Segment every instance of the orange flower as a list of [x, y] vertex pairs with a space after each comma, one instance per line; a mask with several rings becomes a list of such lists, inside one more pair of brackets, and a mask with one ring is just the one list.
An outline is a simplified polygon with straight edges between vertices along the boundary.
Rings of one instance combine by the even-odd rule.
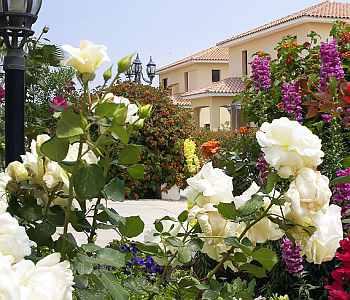
[[239, 129], [239, 133], [243, 135], [248, 133], [249, 131], [248, 127], [240, 127]]
[[213, 140], [207, 142], [203, 144], [202, 143], [201, 150], [205, 158], [210, 158], [216, 154], [220, 149], [220, 142]]

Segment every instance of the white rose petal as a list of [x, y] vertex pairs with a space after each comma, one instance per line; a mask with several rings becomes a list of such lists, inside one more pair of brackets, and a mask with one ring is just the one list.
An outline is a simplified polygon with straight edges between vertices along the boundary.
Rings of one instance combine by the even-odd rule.
[[327, 261], [331, 261], [334, 257], [337, 250], [340, 246], [339, 242], [343, 239], [343, 231], [341, 219], [341, 208], [335, 205], [331, 205], [325, 213], [319, 212], [314, 218], [314, 224], [316, 228], [316, 232], [311, 236], [303, 247], [303, 251], [305, 254], [308, 262], [316, 264], [320, 264]]
[[6, 256], [0, 256], [0, 299], [3, 300], [21, 300], [20, 288], [19, 284], [18, 279], [13, 269], [12, 264], [11, 258]]
[[332, 193], [329, 187], [329, 179], [325, 176], [321, 175], [321, 173], [308, 168], [304, 168], [299, 171], [297, 176], [293, 182], [291, 182], [289, 189], [285, 195], [291, 204], [291, 216], [296, 222], [307, 223], [309, 218], [311, 218], [313, 214], [318, 212], [319, 210], [328, 208]]
[[10, 163], [6, 169], [6, 173], [15, 181], [18, 183], [28, 180], [29, 176], [29, 175], [24, 165], [24, 164], [21, 163], [17, 161]]
[[54, 253], [39, 261], [35, 267], [33, 262], [24, 260], [15, 265], [14, 268], [18, 279], [20, 283], [22, 299], [35, 300], [41, 299], [60, 300], [72, 300], [73, 283], [73, 274], [70, 268], [70, 265], [68, 261], [60, 262], [60, 254]]
[[193, 199], [188, 198], [189, 203], [193, 202], [198, 206], [202, 207], [208, 203], [217, 204], [221, 202], [225, 203], [229, 203], [233, 201], [233, 197], [232, 193], [233, 189], [232, 181], [232, 177], [227, 176], [222, 170], [213, 168], [212, 163], [206, 163], [203, 167], [199, 173], [193, 177], [188, 179], [187, 182], [189, 186], [186, 191], [186, 196], [195, 196], [195, 198]]
[[295, 121], [292, 121], [284, 117], [282, 118], [273, 120], [272, 123], [264, 123], [256, 135], [258, 142], [262, 148], [267, 162], [278, 171], [280, 176], [285, 178], [292, 175], [296, 175], [299, 170], [305, 167], [310, 168], [315, 168], [322, 163], [322, 158], [325, 154], [321, 150], [321, 140], [306, 127]]
[[79, 73], [84, 74], [94, 74], [101, 65], [106, 62], [110, 60], [107, 54], [107, 48], [102, 45], [97, 45], [92, 43], [88, 41], [81, 41], [80, 48], [75, 48], [69, 45], [65, 45], [61, 48], [65, 51], [71, 56], [65, 61], [65, 64], [71, 66], [76, 69]]
[[9, 214], [8, 213], [4, 213], [0, 215], [0, 255], [10, 256], [13, 257], [14, 261], [17, 262], [21, 260], [25, 257], [31, 255], [31, 242], [25, 231], [24, 227], [19, 226], [18, 221]]
[[[88, 164], [96, 164], [98, 163], [98, 159], [94, 153], [92, 150], [91, 152], [91, 150], [86, 153], [85, 152], [88, 150], [88, 146], [87, 144], [83, 144], [82, 151], [82, 153], [85, 153], [81, 158]], [[65, 161], [74, 162], [77, 160], [79, 151], [79, 143], [75, 143], [72, 145], [70, 145], [68, 153], [65, 159]]]
[[0, 214], [6, 212], [8, 206], [7, 201], [7, 186], [10, 181], [11, 181], [11, 177], [9, 176], [5, 173], [0, 173]]

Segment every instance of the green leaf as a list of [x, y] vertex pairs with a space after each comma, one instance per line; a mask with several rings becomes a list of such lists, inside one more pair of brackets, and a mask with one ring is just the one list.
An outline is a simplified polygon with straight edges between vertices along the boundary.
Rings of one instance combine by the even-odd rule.
[[280, 179], [280, 177], [276, 174], [278, 173], [270, 173], [267, 178], [267, 183], [265, 189], [267, 194], [271, 193], [274, 188], [276, 184]]
[[110, 118], [113, 117], [119, 107], [119, 105], [115, 103], [111, 102], [105, 102], [98, 104], [95, 111], [96, 115], [103, 118], [104, 117]]
[[187, 221], [189, 213], [187, 210], [183, 211], [178, 217], [178, 221], [181, 223], [183, 223]]
[[247, 216], [251, 215], [256, 212], [263, 207], [264, 203], [263, 197], [258, 195], [254, 195], [251, 199], [246, 202], [243, 206], [238, 209], [239, 212], [241, 216]]
[[264, 269], [261, 267], [251, 264], [246, 264], [241, 266], [240, 265], [240, 270], [249, 273], [257, 278], [264, 278], [266, 277], [266, 273]]
[[233, 246], [237, 248], [240, 248], [246, 255], [250, 256], [252, 253], [253, 247], [248, 246], [243, 244], [244, 243], [240, 243], [237, 237], [229, 237], [224, 239], [226, 245]]
[[99, 196], [105, 184], [104, 174], [102, 169], [96, 164], [87, 165], [80, 168], [73, 174], [72, 179], [74, 188], [77, 195], [79, 199], [91, 199], [95, 198]]
[[68, 153], [69, 147], [69, 140], [65, 139], [60, 139], [56, 137], [53, 137], [42, 145], [40, 151], [46, 156], [50, 159], [57, 162], [63, 161], [66, 157]]
[[112, 127], [117, 126], [124, 126], [127, 118], [128, 108], [128, 107], [123, 104], [118, 104], [118, 106], [116, 110], [113, 115], [114, 117], [112, 121]]
[[145, 170], [144, 165], [138, 164], [128, 167], [128, 172], [130, 176], [134, 179], [142, 179], [144, 178], [144, 174]]
[[192, 252], [190, 248], [185, 246], [183, 247], [179, 247], [178, 250], [178, 258], [179, 262], [185, 264], [189, 263], [192, 259]]
[[123, 253], [119, 251], [115, 250], [111, 248], [105, 248], [97, 252], [96, 258], [94, 261], [95, 263], [103, 265], [112, 266], [117, 268], [121, 268], [125, 266], [126, 262], [126, 255]]
[[95, 253], [97, 251], [101, 250], [101, 247], [98, 246], [94, 244], [90, 243], [88, 244], [81, 245], [81, 247], [85, 252], [90, 253]]
[[332, 186], [340, 184], [349, 183], [350, 181], [350, 176], [341, 176], [343, 177], [338, 177], [331, 181], [331, 184]]
[[350, 156], [346, 157], [341, 161], [343, 162], [341, 162], [343, 167], [345, 168], [349, 168], [350, 166]]
[[238, 214], [238, 212], [233, 203], [219, 203], [217, 206], [219, 213], [226, 219], [230, 220], [234, 220], [237, 218]]
[[121, 224], [126, 224], [126, 219], [118, 214], [114, 209], [103, 207], [104, 211], [107, 215], [109, 219], [108, 220], [110, 223], [119, 226]]
[[108, 292], [112, 298], [112, 300], [128, 300], [129, 298], [129, 293], [119, 284], [115, 281], [109, 276], [107, 276], [105, 272], [98, 272], [100, 273], [98, 277], [101, 282], [105, 287]]
[[122, 143], [127, 144], [128, 144], [129, 140], [129, 135], [126, 129], [123, 125], [119, 125], [113, 124], [111, 128], [111, 133], [113, 137], [117, 140], [119, 139]]
[[138, 216], [133, 216], [129, 217], [126, 217], [125, 220], [126, 220], [125, 224], [120, 224], [118, 227], [122, 235], [123, 235], [129, 238], [133, 238], [138, 236], [143, 232], [145, 225], [141, 218]]
[[89, 257], [85, 255], [78, 254], [76, 258], [74, 259], [73, 264], [75, 269], [80, 275], [91, 274], [93, 270], [93, 265], [91, 261], [90, 257]]
[[125, 185], [124, 181], [117, 178], [114, 178], [104, 187], [103, 192], [105, 196], [108, 200], [121, 202], [125, 200], [125, 195], [124, 188], [125, 190]]
[[122, 165], [131, 165], [135, 164], [139, 162], [141, 158], [141, 147], [137, 145], [129, 144], [131, 145], [127, 145], [124, 149], [121, 150], [119, 158], [119, 163]]
[[271, 271], [272, 269], [278, 261], [278, 258], [275, 252], [270, 249], [266, 248], [261, 248], [253, 252], [252, 257], [262, 265], [267, 271]]
[[61, 117], [58, 122], [57, 124], [57, 128], [56, 132], [58, 138], [68, 138], [84, 134], [84, 131], [82, 127], [83, 121], [81, 116], [73, 111], [72, 109], [67, 109], [66, 111], [62, 112]]

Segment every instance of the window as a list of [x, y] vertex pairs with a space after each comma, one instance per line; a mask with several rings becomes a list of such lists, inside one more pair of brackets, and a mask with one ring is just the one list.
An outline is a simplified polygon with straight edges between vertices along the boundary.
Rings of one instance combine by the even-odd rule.
[[245, 51], [242, 51], [242, 76], [247, 76], [248, 74], [248, 57], [247, 50], [243, 50]]
[[220, 81], [220, 70], [212, 70], [212, 82], [216, 82]]
[[184, 74], [184, 82], [185, 92], [188, 92], [189, 90], [189, 74], [190, 73], [186, 72]]
[[162, 85], [164, 89], [167, 89], [168, 87], [168, 79], [166, 78], [165, 77], [162, 81], [163, 84]]

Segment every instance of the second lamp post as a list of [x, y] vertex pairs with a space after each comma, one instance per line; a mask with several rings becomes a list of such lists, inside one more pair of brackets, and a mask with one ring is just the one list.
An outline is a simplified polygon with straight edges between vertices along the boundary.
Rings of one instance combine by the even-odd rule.
[[141, 85], [142, 80], [149, 84], [152, 84], [154, 77], [155, 79], [156, 71], [156, 65], [153, 61], [151, 56], [150, 60], [146, 67], [146, 72], [149, 79], [146, 79], [143, 74], [143, 66], [138, 53], [136, 57], [136, 58], [126, 73], [126, 75], [130, 81], [133, 80], [137, 83]]

